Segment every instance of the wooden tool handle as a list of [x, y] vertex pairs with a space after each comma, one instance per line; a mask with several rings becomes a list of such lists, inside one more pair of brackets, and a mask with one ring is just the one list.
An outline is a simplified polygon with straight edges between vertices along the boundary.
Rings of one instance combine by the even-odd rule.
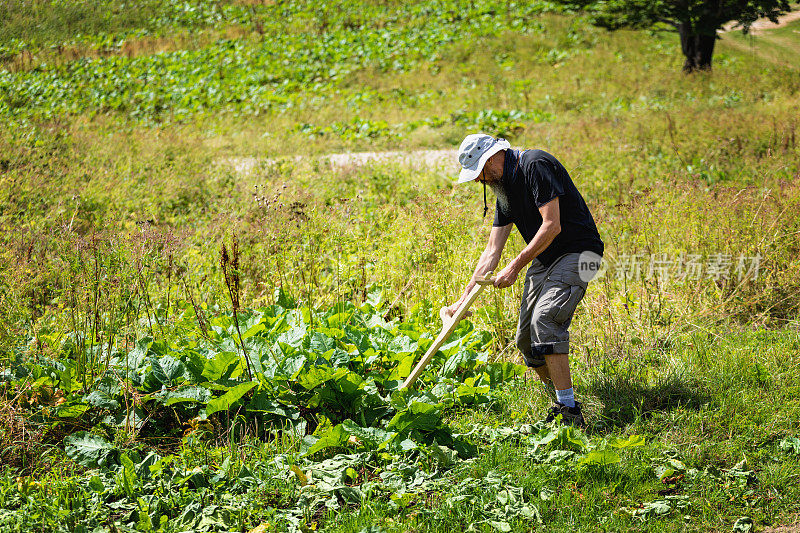
[[488, 275], [482, 278], [477, 278], [475, 281], [476, 284], [481, 285], [493, 285], [496, 279], [496, 278], [487, 274]]
[[486, 277], [476, 281], [476, 284], [467, 297], [451, 318], [446, 316], [446, 307], [440, 308], [440, 317], [443, 323], [442, 329], [439, 335], [422, 358], [414, 368], [409, 376], [400, 387], [400, 389], [405, 389], [412, 385], [420, 375], [433, 356], [444, 343], [455, 328], [455, 326], [463, 317], [471, 305], [482, 291], [488, 285], [493, 284], [493, 278], [488, 278], [489, 272]]

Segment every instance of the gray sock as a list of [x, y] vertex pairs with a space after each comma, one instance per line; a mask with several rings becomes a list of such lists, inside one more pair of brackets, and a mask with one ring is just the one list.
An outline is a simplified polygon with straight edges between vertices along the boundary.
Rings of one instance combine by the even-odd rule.
[[562, 404], [570, 408], [575, 407], [574, 392], [572, 386], [568, 389], [562, 390], [556, 390], [557, 401]]

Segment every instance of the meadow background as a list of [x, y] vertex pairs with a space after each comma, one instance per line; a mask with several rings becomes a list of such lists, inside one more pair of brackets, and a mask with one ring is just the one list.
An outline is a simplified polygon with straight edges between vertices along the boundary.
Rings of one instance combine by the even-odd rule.
[[[128, 2], [0, 2], [0, 458], [0, 522], [5, 530], [66, 531], [380, 531], [529, 530], [788, 531], [798, 520], [800, 350], [800, 147], [800, 21], [752, 36], [722, 33], [711, 72], [684, 76], [677, 35], [665, 32], [603, 31], [547, 2], [282, 2], [189, 0]], [[611, 269], [591, 285], [572, 325], [574, 386], [588, 413], [586, 433], [541, 426], [547, 399], [521, 363], [512, 343], [521, 285], [487, 294], [413, 394], [397, 393], [397, 382], [440, 330], [436, 309], [458, 298], [490, 231], [478, 186], [454, 185], [455, 162], [421, 157], [415, 150], [455, 149], [467, 132], [503, 135], [516, 146], [547, 149], [564, 163], [595, 216], [611, 267], [639, 258], [643, 269]], [[333, 163], [325, 154], [386, 150], [411, 152], [385, 161]], [[516, 234], [507, 247], [505, 261], [523, 246]], [[687, 263], [705, 270], [683, 277]]]

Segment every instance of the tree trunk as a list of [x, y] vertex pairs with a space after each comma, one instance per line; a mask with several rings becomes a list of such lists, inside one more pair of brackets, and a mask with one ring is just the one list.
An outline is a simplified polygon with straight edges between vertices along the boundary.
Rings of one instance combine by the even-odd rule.
[[683, 71], [689, 73], [699, 70], [706, 71], [710, 71], [711, 67], [713, 52], [716, 40], [716, 34], [699, 34], [693, 30], [690, 24], [684, 23], [679, 23], [679, 31], [682, 49], [685, 59]]

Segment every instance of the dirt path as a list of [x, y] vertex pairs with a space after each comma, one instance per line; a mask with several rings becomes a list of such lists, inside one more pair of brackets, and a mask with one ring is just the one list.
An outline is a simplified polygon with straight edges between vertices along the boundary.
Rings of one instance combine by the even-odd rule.
[[[759, 19], [751, 25], [750, 33], [757, 35], [764, 30], [769, 30], [783, 27], [790, 23], [800, 19], [800, 11], [794, 11], [778, 18], [778, 22], [775, 23], [766, 18]], [[739, 29], [738, 22], [733, 21], [724, 25], [720, 32], [726, 32]]]
[[448, 149], [438, 150], [395, 151], [373, 152], [359, 152], [330, 154], [318, 156], [292, 156], [280, 158], [268, 158], [240, 157], [228, 158], [218, 161], [224, 166], [231, 166], [237, 174], [250, 175], [257, 172], [264, 167], [286, 161], [297, 163], [305, 161], [310, 162], [317, 162], [322, 165], [329, 166], [332, 170], [350, 167], [357, 167], [374, 163], [380, 163], [395, 164], [406, 167], [419, 168], [424, 167], [429, 168], [433, 167], [456, 170], [458, 166], [456, 159], [456, 150]]

